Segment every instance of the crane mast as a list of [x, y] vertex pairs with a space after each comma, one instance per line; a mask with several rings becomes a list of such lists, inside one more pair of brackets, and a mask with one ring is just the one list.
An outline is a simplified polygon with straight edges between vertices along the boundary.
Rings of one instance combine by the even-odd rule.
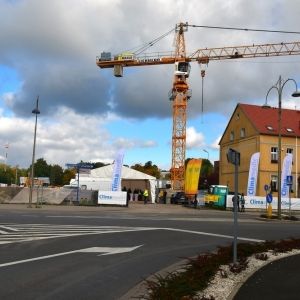
[[175, 71], [173, 87], [169, 93], [169, 100], [173, 101], [173, 118], [172, 141], [172, 150], [171, 179], [171, 187], [175, 190], [179, 190], [184, 188], [185, 170], [186, 144], [186, 114], [188, 101], [191, 96], [191, 92], [187, 83], [187, 78], [190, 72], [185, 72], [189, 66], [189, 63], [183, 62], [179, 62], [178, 59], [186, 58], [186, 47], [185, 43], [184, 32], [187, 31], [187, 24], [180, 23], [180, 24], [176, 26], [175, 35]]
[[110, 53], [101, 53], [101, 56], [96, 56], [96, 63], [99, 68], [114, 68], [114, 75], [117, 77], [123, 77], [123, 67], [148, 66], [170, 64], [174, 64], [175, 69], [173, 86], [168, 95], [170, 100], [173, 101], [173, 116], [172, 149], [171, 184], [173, 189], [178, 190], [184, 188], [185, 172], [186, 138], [186, 114], [188, 101], [191, 97], [192, 93], [187, 83], [190, 71], [190, 62], [197, 62], [200, 64], [208, 64], [209, 61], [216, 60], [273, 57], [283, 56], [300, 55], [300, 42], [280, 43], [227, 47], [198, 49], [193, 53], [187, 56], [184, 34], [188, 29], [188, 23], [181, 23], [176, 25], [175, 30], [175, 40], [174, 38], [175, 53], [165, 54], [158, 53], [154, 54], [145, 54], [136, 56], [132, 53], [121, 53], [116, 55], [112, 58]]

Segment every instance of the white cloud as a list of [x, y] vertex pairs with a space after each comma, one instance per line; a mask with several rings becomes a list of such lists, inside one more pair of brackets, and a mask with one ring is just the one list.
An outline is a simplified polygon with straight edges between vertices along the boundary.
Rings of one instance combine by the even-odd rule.
[[188, 127], [186, 130], [187, 137], [186, 138], [186, 145], [187, 149], [193, 149], [191, 148], [197, 149], [201, 149], [205, 147], [204, 137], [202, 133], [197, 133], [194, 127]]
[[[50, 1], [30, 0], [8, 1], [0, 0], [0, 41], [0, 151], [7, 139], [10, 143], [8, 163], [28, 166], [31, 162], [34, 122], [34, 117], [31, 113], [38, 94], [40, 98], [36, 157], [44, 157], [48, 163], [62, 164], [82, 159], [112, 162], [117, 148], [123, 147], [134, 152], [139, 163], [164, 157], [163, 165], [171, 160], [171, 146], [166, 142], [171, 140], [172, 124], [165, 121], [172, 119], [172, 105], [167, 96], [173, 85], [173, 65], [132, 68], [124, 68], [124, 77], [118, 78], [113, 77], [113, 69], [101, 69], [96, 66], [96, 56], [103, 52], [119, 53], [154, 40], [170, 30], [179, 22], [187, 22], [192, 25], [199, 25], [295, 31], [300, 23], [298, 16], [300, 5], [299, 0], [267, 0], [263, 1], [225, 0], [206, 1], [202, 0], [133, 0], [129, 1], [79, 0]], [[188, 104], [187, 150], [218, 149], [218, 142], [237, 103], [263, 104], [268, 89], [275, 84], [281, 74], [284, 79], [292, 78], [299, 82], [298, 66], [300, 62], [298, 56], [214, 61], [209, 62], [203, 84], [204, 104], [204, 125], [197, 124], [201, 114], [202, 80], [197, 63], [193, 63], [188, 83], [193, 95]], [[300, 35], [274, 33], [209, 29], [190, 27], [185, 34], [186, 49], [188, 54], [202, 48], [298, 41]], [[156, 53], [174, 51], [172, 33], [146, 51]], [[297, 101], [288, 96], [294, 88], [286, 86], [283, 95], [283, 108], [300, 107]], [[138, 130], [126, 131], [127, 120], [135, 122]], [[277, 106], [278, 96], [268, 98], [272, 105]], [[207, 114], [215, 116], [215, 121], [206, 119]], [[153, 122], [147, 129], [145, 124], [147, 120]], [[13, 76], [4, 76], [8, 69]], [[162, 130], [162, 126], [169, 126], [169, 131]], [[114, 122], [120, 126], [113, 128]], [[138, 156], [134, 149], [139, 149]]]
[[220, 135], [214, 142], [210, 144], [209, 148], [216, 150], [219, 150], [219, 144], [221, 137]]

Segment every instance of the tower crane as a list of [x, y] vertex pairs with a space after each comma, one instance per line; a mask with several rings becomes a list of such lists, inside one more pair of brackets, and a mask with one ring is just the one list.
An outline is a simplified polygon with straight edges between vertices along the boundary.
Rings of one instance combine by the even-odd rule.
[[[178, 190], [183, 189], [185, 177], [186, 130], [186, 115], [187, 105], [192, 93], [188, 86], [187, 79], [189, 76], [191, 67], [189, 62], [198, 62], [198, 64], [207, 64], [212, 60], [271, 57], [294, 55], [300, 55], [300, 42], [296, 42], [242, 46], [199, 49], [187, 56], [184, 33], [188, 30], [188, 23], [180, 23], [175, 25], [175, 52], [169, 54], [150, 54], [136, 55], [132, 53], [121, 53], [112, 57], [110, 53], [103, 52], [100, 57], [96, 56], [96, 63], [99, 68], [114, 68], [114, 76], [119, 77], [123, 77], [123, 68], [127, 67], [150, 66], [154, 65], [175, 64], [173, 88], [169, 91], [169, 98], [173, 103], [173, 117], [172, 148], [171, 183], [172, 189]], [[206, 71], [201, 71], [201, 76], [204, 77]]]

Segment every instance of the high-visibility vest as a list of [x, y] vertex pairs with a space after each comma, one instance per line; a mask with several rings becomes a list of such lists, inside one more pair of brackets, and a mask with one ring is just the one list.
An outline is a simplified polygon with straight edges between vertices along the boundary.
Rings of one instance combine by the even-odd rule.
[[143, 195], [146, 196], [148, 196], [148, 190], [145, 190]]

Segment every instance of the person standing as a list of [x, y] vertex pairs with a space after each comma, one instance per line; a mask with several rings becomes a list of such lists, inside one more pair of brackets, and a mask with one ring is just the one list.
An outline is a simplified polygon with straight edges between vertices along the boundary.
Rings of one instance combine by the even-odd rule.
[[239, 205], [240, 199], [239, 195], [237, 195], [237, 198], [235, 202], [235, 196], [232, 197], [233, 207], [233, 212], [235, 208], [235, 204], [237, 206], [237, 210], [239, 213], [240, 209]]
[[241, 205], [241, 212], [245, 212], [245, 202], [244, 195], [242, 192], [241, 197], [241, 201], [240, 199]]
[[130, 199], [131, 190], [130, 187], [127, 191], [126, 205], [126, 207], [128, 207]]
[[144, 198], [144, 204], [147, 204], [148, 198], [148, 191], [146, 188], [143, 194]]
[[197, 194], [195, 194], [194, 199], [194, 209], [197, 209], [198, 202], [197, 199]]
[[163, 195], [163, 203], [166, 204], [167, 192], [168, 191], [164, 190]]
[[159, 192], [159, 199], [158, 203], [163, 203], [163, 192], [162, 188]]
[[125, 186], [122, 188], [122, 192], [126, 192], [126, 205], [124, 206], [128, 207], [128, 195], [126, 187]]

